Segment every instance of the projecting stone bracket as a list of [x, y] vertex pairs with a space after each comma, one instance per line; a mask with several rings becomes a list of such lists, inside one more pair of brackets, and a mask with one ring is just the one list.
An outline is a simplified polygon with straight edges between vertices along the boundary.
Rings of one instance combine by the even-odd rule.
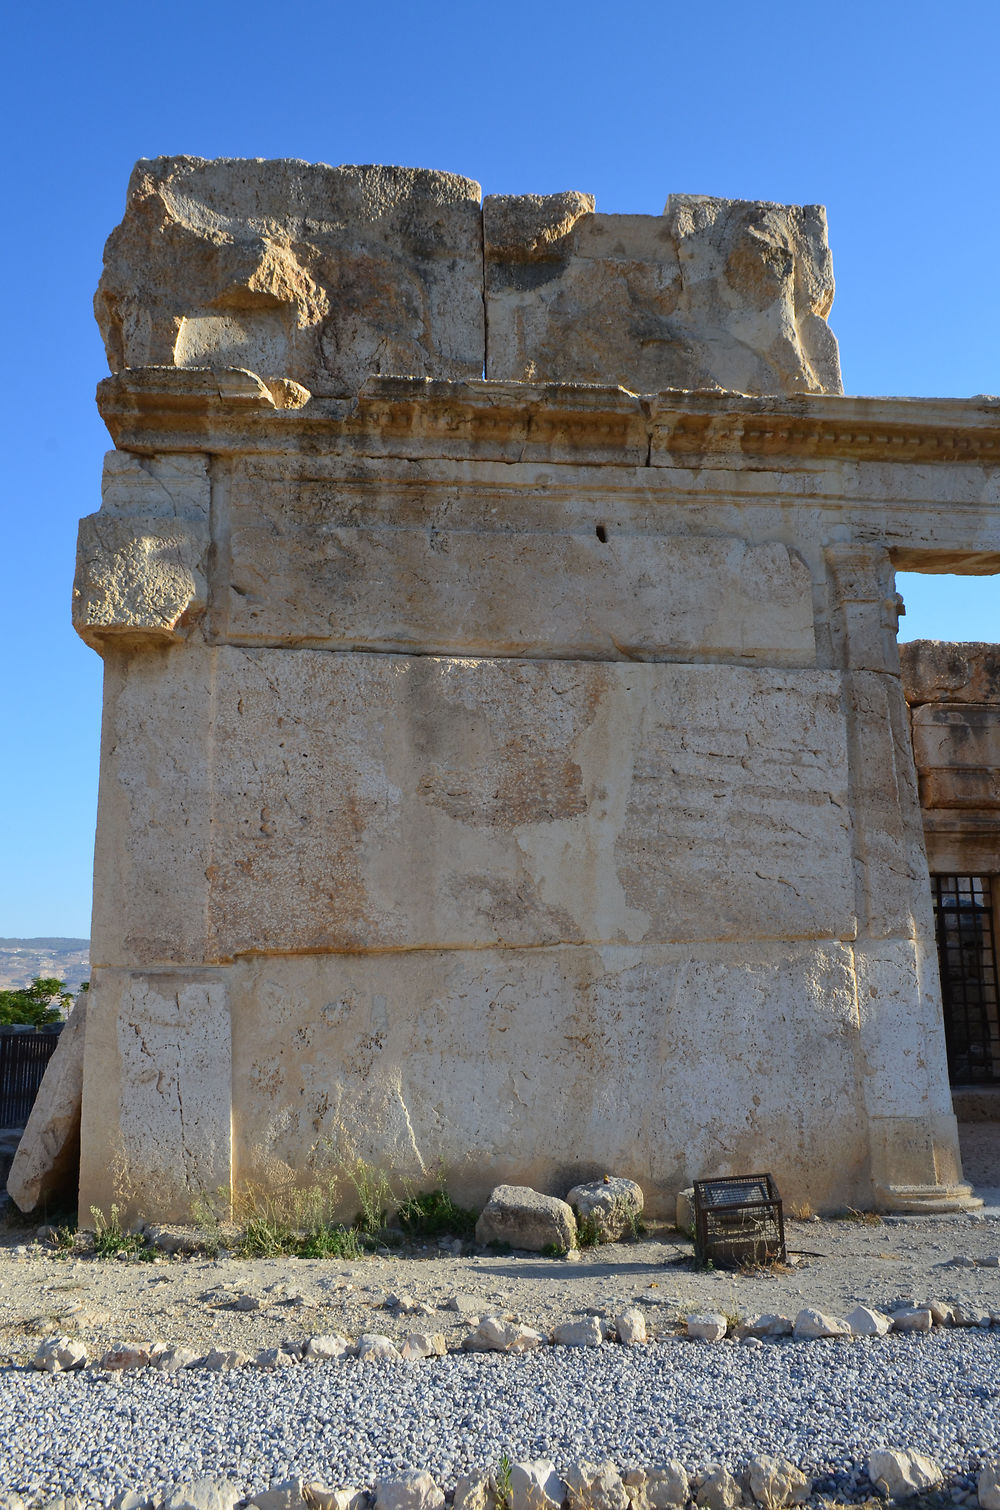
[[110, 637], [126, 635], [164, 641], [180, 639], [200, 616], [207, 603], [206, 563], [210, 540], [209, 515], [210, 484], [205, 456], [140, 457], [122, 452], [110, 452], [105, 459], [101, 511], [80, 521], [76, 574], [73, 592], [73, 625], [84, 640], [98, 650]]
[[203, 564], [209, 543], [207, 531], [202, 532], [183, 522], [124, 520], [95, 513], [81, 521], [78, 540], [77, 569], [73, 592], [73, 624], [80, 636], [96, 650], [111, 636], [128, 635], [170, 641], [185, 637], [186, 630], [207, 605], [207, 584]]

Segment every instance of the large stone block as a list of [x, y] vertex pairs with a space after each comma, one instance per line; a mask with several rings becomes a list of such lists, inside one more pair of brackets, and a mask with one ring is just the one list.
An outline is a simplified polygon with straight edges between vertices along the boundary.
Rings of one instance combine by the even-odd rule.
[[166, 1220], [190, 1216], [193, 1208], [227, 1201], [231, 1182], [232, 1047], [226, 981], [216, 975], [98, 971], [91, 985], [84, 1071], [84, 1106], [80, 1179], [82, 1216], [93, 1206], [106, 1213], [114, 1202], [130, 1213], [155, 1214]]
[[88, 993], [80, 993], [49, 1061], [8, 1175], [7, 1192], [22, 1211], [31, 1211], [43, 1202], [75, 1197], [78, 1175], [85, 1039]]
[[[427, 1182], [445, 1165], [449, 1187], [464, 1204], [482, 1203], [498, 1182], [562, 1193], [609, 1166], [642, 1186], [651, 1215], [673, 1214], [675, 1192], [696, 1178], [761, 1166], [779, 1169], [785, 1199], [857, 1200], [867, 1188], [868, 1137], [855, 1065], [856, 991], [851, 947], [840, 944], [746, 944], [662, 949], [626, 947], [410, 951], [381, 954], [248, 958], [232, 967], [234, 1176], [237, 1182], [319, 1178], [358, 1156]], [[354, 1192], [343, 1189], [346, 1215]]]
[[101, 961], [223, 961], [245, 952], [760, 938], [852, 937], [855, 931], [845, 743], [839, 675], [826, 671], [768, 672], [743, 667], [466, 659], [188, 647], [114, 666], [108, 701], [108, 758], [101, 812], [101, 875], [114, 883], [99, 905]]
[[228, 633], [242, 643], [306, 642], [340, 648], [435, 652], [440, 654], [646, 660], [706, 657], [809, 666], [815, 659], [811, 573], [803, 560], [780, 541], [752, 542], [733, 535], [664, 534], [633, 511], [591, 500], [568, 500], [558, 512], [543, 496], [533, 514], [515, 521], [492, 493], [466, 501], [449, 489], [429, 488], [391, 498], [392, 507], [365, 507], [365, 523], [358, 523], [358, 488], [317, 479], [276, 477], [272, 464], [247, 463], [232, 480]]
[[826, 321], [835, 291], [823, 207], [793, 206], [672, 194], [662, 217], [596, 214], [591, 196], [571, 193], [546, 196], [487, 196], [484, 205], [488, 378], [570, 382], [618, 383], [636, 392], [721, 387], [745, 393], [841, 392], [838, 347]]
[[151, 365], [247, 368], [270, 380], [293, 379], [314, 393], [354, 394], [372, 372], [448, 378], [481, 376], [484, 350], [480, 190], [472, 180], [430, 170], [375, 166], [329, 166], [292, 160], [163, 158], [138, 162], [130, 180], [125, 218], [109, 239], [95, 307], [112, 370]]

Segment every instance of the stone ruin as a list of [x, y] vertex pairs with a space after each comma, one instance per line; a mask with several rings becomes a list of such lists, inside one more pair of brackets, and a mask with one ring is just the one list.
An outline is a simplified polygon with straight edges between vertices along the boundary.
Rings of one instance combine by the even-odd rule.
[[243, 1187], [307, 1182], [358, 1156], [419, 1181], [442, 1169], [455, 1196], [471, 1205], [504, 1180], [556, 1193], [611, 1168], [641, 1184], [649, 1213], [668, 1215], [691, 1178], [770, 1169], [787, 1201], [913, 1211], [968, 1205], [948, 1080], [923, 829], [896, 639], [895, 569], [981, 573], [1000, 571], [998, 402], [844, 397], [828, 316], [834, 289], [824, 210], [672, 194], [662, 216], [600, 214], [585, 193], [485, 197], [473, 181], [430, 171], [176, 157], [138, 163], [95, 301], [112, 371], [97, 395], [111, 438], [100, 511], [82, 521], [73, 622], [106, 663], [90, 998], [82, 1079], [80, 1204], [175, 1219]]

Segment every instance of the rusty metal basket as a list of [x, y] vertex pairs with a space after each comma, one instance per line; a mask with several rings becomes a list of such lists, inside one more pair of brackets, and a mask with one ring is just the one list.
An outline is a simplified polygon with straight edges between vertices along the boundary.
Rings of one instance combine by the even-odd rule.
[[786, 1261], [786, 1251], [781, 1198], [772, 1176], [766, 1173], [694, 1182], [695, 1256], [698, 1261], [718, 1267], [742, 1267]]

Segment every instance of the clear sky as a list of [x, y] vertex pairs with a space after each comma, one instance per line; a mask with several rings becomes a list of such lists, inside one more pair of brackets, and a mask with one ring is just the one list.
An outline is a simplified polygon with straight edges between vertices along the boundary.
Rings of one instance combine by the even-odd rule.
[[[96, 5], [36, 3], [5, 8], [1, 86], [7, 128], [2, 170], [5, 381], [0, 519], [5, 585], [0, 601], [5, 736], [0, 742], [3, 804], [0, 935], [88, 934], [101, 694], [99, 658], [74, 637], [68, 618], [77, 518], [98, 508], [101, 456], [110, 443], [92, 401], [106, 362], [90, 308], [105, 237], [120, 217], [133, 160], [163, 154], [293, 157], [326, 162], [388, 162], [447, 169], [479, 179], [485, 192], [593, 191], [602, 211], [660, 213], [669, 191], [827, 204], [838, 289], [831, 322], [839, 338], [847, 392], [961, 396], [1000, 391], [1000, 162], [996, 108], [1000, 9], [995, 1], [865, 0], [607, 4], [583, 0], [262, 4], [257, 0], [103, 0]], [[904, 635], [1000, 640], [1000, 588], [993, 579], [906, 578]]]

